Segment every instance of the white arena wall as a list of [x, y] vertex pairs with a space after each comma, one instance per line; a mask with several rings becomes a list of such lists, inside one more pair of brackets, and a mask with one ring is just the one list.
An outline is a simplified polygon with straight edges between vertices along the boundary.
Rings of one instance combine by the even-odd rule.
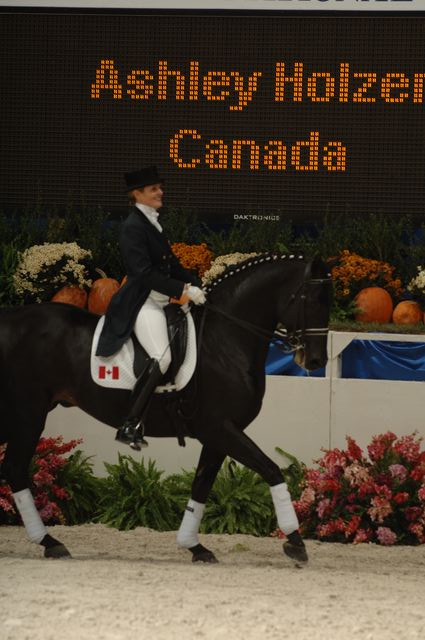
[[[308, 378], [292, 376], [267, 376], [266, 392], [261, 413], [248, 429], [247, 434], [273, 459], [282, 467], [286, 463], [275, 450], [276, 445], [289, 452], [310, 466], [321, 454], [321, 448], [344, 447], [346, 434], [354, 437], [360, 446], [365, 447], [373, 435], [389, 430], [400, 436], [417, 431], [425, 437], [425, 382], [345, 379], [340, 378], [340, 357], [344, 348], [354, 339], [408, 341], [425, 342], [425, 337], [397, 334], [378, 334], [330, 332], [328, 345], [329, 361], [325, 378]], [[196, 466], [201, 446], [196, 440], [186, 439], [186, 447], [179, 447], [176, 439], [159, 439], [149, 438], [149, 447], [141, 452], [133, 452], [128, 446], [119, 444], [114, 439], [116, 432], [75, 408], [58, 407], [49, 414], [44, 436], [62, 435], [64, 439], [83, 438], [81, 448], [86, 455], [93, 456], [95, 475], [105, 475], [104, 461], [115, 463], [119, 452], [141, 458], [155, 460], [158, 468], [163, 469], [166, 475]]]

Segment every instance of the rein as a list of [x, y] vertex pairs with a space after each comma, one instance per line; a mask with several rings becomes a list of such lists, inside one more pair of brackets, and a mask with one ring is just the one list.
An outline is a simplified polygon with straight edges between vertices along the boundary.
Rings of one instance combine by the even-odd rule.
[[289, 297], [286, 307], [298, 300], [298, 316], [300, 316], [300, 321], [301, 327], [290, 332], [283, 328], [279, 328], [274, 331], [267, 330], [259, 326], [237, 317], [225, 311], [208, 301], [204, 305], [205, 310], [209, 309], [225, 317], [234, 323], [255, 335], [269, 342], [272, 340], [282, 340], [286, 342], [276, 342], [276, 347], [285, 353], [292, 353], [304, 347], [304, 337], [310, 335], [319, 336], [328, 335], [328, 327], [310, 328], [305, 328], [305, 300], [306, 302], [305, 287], [308, 285], [321, 285], [331, 279], [327, 278], [312, 278], [303, 281], [296, 291]]

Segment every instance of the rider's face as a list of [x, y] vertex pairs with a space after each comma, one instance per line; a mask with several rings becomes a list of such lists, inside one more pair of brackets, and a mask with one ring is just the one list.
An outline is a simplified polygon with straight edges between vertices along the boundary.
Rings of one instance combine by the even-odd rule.
[[156, 183], [158, 184], [149, 185], [141, 189], [137, 189], [134, 193], [136, 201], [141, 204], [145, 204], [155, 209], [159, 209], [162, 205], [162, 201], [163, 191], [160, 183]]

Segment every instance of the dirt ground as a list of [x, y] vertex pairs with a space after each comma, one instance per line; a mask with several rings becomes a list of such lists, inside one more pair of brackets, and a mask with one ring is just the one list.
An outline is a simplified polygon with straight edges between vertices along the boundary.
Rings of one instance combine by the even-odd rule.
[[27, 541], [24, 530], [19, 527], [0, 527], [0, 640], [134, 640], [141, 637], [151, 640], [233, 639], [254, 640], [347, 640], [413, 640], [425, 637], [425, 547], [384, 547], [367, 544], [355, 546], [307, 541], [310, 563], [306, 568], [298, 569], [281, 552], [281, 540], [238, 535], [201, 535], [202, 543], [215, 552], [220, 562], [216, 565], [192, 564], [189, 552], [177, 549], [173, 532], [161, 533], [142, 528], [123, 533], [100, 525], [86, 525], [76, 527], [53, 527], [49, 532], [66, 544], [74, 558], [66, 560], [43, 559], [40, 547]]

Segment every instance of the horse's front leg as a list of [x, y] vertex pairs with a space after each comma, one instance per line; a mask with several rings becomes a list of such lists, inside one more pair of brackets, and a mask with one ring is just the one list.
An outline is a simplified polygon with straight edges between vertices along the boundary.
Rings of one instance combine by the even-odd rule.
[[29, 539], [33, 542], [44, 547], [44, 556], [54, 558], [71, 557], [65, 546], [49, 534], [35, 506], [33, 497], [29, 487], [28, 469], [38, 441], [41, 431], [32, 432], [24, 430], [25, 435], [19, 438], [15, 437], [8, 442], [2, 466], [2, 473], [11, 488], [15, 503], [24, 525]]
[[204, 446], [202, 450], [192, 487], [191, 498], [188, 502], [177, 536], [177, 542], [178, 546], [189, 550], [192, 554], [192, 561], [195, 562], [199, 561], [203, 562], [214, 563], [218, 562], [214, 554], [209, 550], [199, 543], [198, 534], [201, 521], [205, 508], [205, 504], [211, 489], [225, 456], [208, 446]]
[[283, 546], [284, 552], [296, 562], [298, 566], [304, 564], [309, 560], [304, 543], [298, 530], [299, 522], [286, 484], [281, 471], [277, 464], [264, 454], [261, 450], [244, 432], [239, 429], [229, 420], [225, 420], [220, 428], [212, 425], [202, 433], [202, 443], [213, 443], [216, 450], [233, 458], [238, 462], [258, 473], [269, 485], [279, 527], [288, 537]]

